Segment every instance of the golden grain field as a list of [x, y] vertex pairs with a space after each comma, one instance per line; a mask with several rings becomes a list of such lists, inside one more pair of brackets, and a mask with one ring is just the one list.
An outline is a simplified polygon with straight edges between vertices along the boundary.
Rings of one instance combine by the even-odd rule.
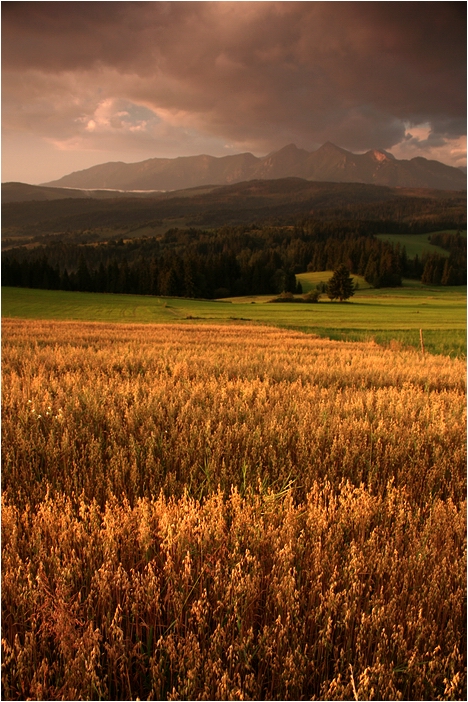
[[35, 322], [4, 319], [2, 326], [2, 649], [3, 699], [274, 699], [466, 699], [466, 369], [464, 361], [362, 343], [340, 343], [266, 327], [229, 326], [121, 325], [63, 322]]

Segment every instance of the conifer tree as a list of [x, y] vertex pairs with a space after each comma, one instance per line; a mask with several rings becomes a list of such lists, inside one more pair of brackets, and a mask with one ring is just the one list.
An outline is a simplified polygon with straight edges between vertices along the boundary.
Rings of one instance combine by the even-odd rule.
[[327, 294], [331, 301], [337, 299], [341, 302], [348, 299], [354, 295], [354, 291], [355, 289], [353, 280], [350, 275], [349, 271], [345, 265], [341, 264], [335, 271], [327, 286]]

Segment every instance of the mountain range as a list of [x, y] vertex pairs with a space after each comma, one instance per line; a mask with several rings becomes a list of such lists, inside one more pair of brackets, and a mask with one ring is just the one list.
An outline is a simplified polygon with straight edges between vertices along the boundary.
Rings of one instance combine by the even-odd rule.
[[343, 183], [347, 182], [413, 188], [430, 188], [446, 190], [465, 190], [467, 176], [460, 169], [420, 157], [409, 160], [399, 160], [386, 151], [374, 149], [362, 154], [355, 154], [328, 142], [312, 153], [291, 144], [262, 158], [249, 153], [220, 157], [204, 155], [173, 158], [154, 158], [135, 163], [109, 162], [69, 174], [57, 180], [42, 184], [46, 186], [87, 189], [109, 189], [129, 191], [145, 191], [150, 190], [169, 191], [208, 185], [227, 185], [256, 179], [269, 180], [290, 177], [297, 177], [314, 181]]

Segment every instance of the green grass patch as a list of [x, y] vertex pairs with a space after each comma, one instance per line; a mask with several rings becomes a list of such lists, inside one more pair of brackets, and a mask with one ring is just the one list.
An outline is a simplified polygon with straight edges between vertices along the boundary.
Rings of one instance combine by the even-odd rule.
[[[441, 232], [432, 232], [421, 234], [401, 234], [381, 233], [376, 235], [377, 238], [395, 245], [405, 246], [408, 258], [413, 259], [416, 255], [420, 258], [425, 253], [437, 253], [444, 256], [449, 256], [449, 252], [441, 247], [431, 244], [430, 240], [431, 236]], [[457, 230], [441, 230], [443, 231], [455, 234]], [[466, 232], [462, 232], [462, 235], [466, 236]]]
[[330, 302], [325, 296], [318, 304], [263, 304], [272, 297], [242, 298], [228, 302], [142, 296], [36, 290], [21, 288], [2, 288], [2, 316], [36, 319], [53, 319], [124, 323], [245, 323], [262, 324], [295, 329], [333, 339], [352, 340], [372, 339], [383, 345], [395, 343], [405, 346], [419, 346], [419, 330], [423, 329], [426, 351], [456, 356], [466, 355], [466, 286], [455, 288], [409, 288], [360, 291], [347, 303]]
[[[329, 279], [333, 276], [333, 271], [308, 272], [306, 273], [296, 274], [296, 280], [300, 282], [304, 293], [310, 292], [311, 290], [316, 289], [316, 286], [320, 283], [327, 283]], [[353, 273], [352, 277], [355, 283], [359, 285], [358, 289], [369, 289], [372, 287], [365, 280], [363, 276], [355, 275]]]

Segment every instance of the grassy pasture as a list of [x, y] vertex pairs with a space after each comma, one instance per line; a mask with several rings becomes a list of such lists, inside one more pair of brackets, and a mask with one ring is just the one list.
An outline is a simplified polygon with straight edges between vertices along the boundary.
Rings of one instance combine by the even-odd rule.
[[423, 330], [425, 347], [428, 352], [455, 356], [466, 354], [466, 287], [444, 289], [420, 286], [384, 290], [362, 289], [347, 303], [330, 302], [326, 297], [318, 304], [266, 304], [270, 296], [231, 299], [227, 301], [203, 301], [178, 298], [160, 298], [130, 295], [115, 295], [8, 288], [2, 288], [2, 317], [74, 320], [104, 322], [161, 323], [180, 322], [186, 324], [229, 323], [253, 323], [300, 330], [336, 340], [374, 340], [378, 343], [419, 347], [419, 329]]
[[[406, 247], [408, 258], [414, 258], [417, 254], [420, 259], [423, 253], [438, 253], [439, 255], [448, 256], [449, 252], [442, 248], [431, 244], [430, 240], [431, 234], [436, 234], [440, 232], [430, 232], [432, 233], [414, 234], [396, 234], [386, 233], [376, 234], [377, 238], [393, 244], [399, 244]], [[442, 230], [446, 232], [456, 233], [457, 230]], [[466, 231], [462, 233], [466, 238]]]
[[[466, 422], [465, 361], [363, 343], [343, 344], [294, 331], [241, 324], [141, 324], [3, 319], [2, 337], [2, 699], [311, 699], [466, 699]], [[266, 310], [274, 305], [251, 305]]]
[[[317, 284], [322, 283], [327, 283], [333, 274], [333, 271], [308, 272], [296, 275], [296, 279], [300, 281], [304, 294], [316, 288]], [[366, 289], [371, 289], [371, 287], [365, 280], [363, 276], [353, 275], [354, 282], [358, 284], [359, 290]]]

